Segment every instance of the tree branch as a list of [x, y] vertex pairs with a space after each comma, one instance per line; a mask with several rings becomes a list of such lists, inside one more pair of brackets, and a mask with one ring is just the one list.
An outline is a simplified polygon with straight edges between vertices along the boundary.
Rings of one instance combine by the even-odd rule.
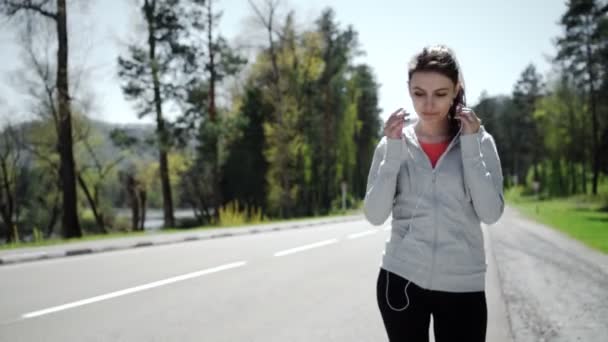
[[5, 0], [0, 3], [0, 8], [4, 9], [4, 10], [9, 17], [17, 14], [21, 11], [31, 11], [54, 20], [57, 20], [57, 13], [52, 12], [45, 9], [42, 7], [50, 1], [48, 0], [44, 0], [39, 2], [35, 2], [31, 0], [25, 0], [17, 1]]

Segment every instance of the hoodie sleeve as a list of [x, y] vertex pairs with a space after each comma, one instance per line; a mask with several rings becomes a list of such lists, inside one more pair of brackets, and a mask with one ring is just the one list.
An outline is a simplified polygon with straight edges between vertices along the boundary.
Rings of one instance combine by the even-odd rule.
[[390, 139], [384, 136], [376, 147], [367, 180], [366, 194], [364, 200], [364, 213], [367, 220], [374, 225], [382, 225], [391, 213], [396, 192], [397, 177], [403, 157], [403, 148], [404, 142], [399, 139]]
[[504, 210], [503, 183], [503, 176], [499, 157], [493, 137], [482, 127], [478, 133], [460, 136], [465, 182], [471, 195], [474, 209], [481, 221], [487, 224], [493, 224], [500, 218]]

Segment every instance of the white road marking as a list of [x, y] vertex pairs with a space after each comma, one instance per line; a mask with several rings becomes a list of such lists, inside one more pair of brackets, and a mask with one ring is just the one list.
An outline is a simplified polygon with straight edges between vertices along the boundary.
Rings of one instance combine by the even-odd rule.
[[338, 241], [337, 239], [329, 239], [331, 240], [327, 240], [307, 245], [290, 249], [278, 252], [273, 255], [277, 257], [291, 254], [306, 250], [323, 246], [335, 243], [339, 242]]
[[379, 231], [376, 229], [371, 229], [371, 230], [355, 233], [348, 235], [348, 239], [354, 239], [362, 237], [369, 235], [375, 234]]
[[105, 300], [154, 288], [194, 278], [209, 274], [234, 268], [241, 267], [247, 263], [244, 261], [240, 261], [212, 268], [194, 272], [142, 285], [114, 292], [86, 299], [46, 309], [28, 313], [21, 316], [24, 319], [32, 318], [73, 308]]

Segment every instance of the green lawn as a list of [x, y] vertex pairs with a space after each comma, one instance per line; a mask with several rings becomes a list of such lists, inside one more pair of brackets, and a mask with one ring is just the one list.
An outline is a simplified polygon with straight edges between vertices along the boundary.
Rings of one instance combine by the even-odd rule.
[[507, 193], [507, 200], [508, 204], [520, 210], [525, 216], [544, 224], [559, 230], [591, 247], [604, 253], [608, 253], [608, 211], [601, 202], [599, 197], [582, 196], [578, 196], [567, 198], [544, 200], [537, 200], [532, 197], [527, 197], [523, 196], [515, 190]]

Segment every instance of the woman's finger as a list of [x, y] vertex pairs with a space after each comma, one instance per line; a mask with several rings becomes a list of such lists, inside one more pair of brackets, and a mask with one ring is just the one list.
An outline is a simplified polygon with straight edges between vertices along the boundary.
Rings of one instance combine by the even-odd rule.
[[470, 123], [462, 113], [458, 113], [460, 114], [455, 115], [455, 119], [459, 120], [463, 125], [469, 125]]
[[403, 115], [399, 113], [400, 111], [401, 110], [394, 112], [387, 120], [385, 125], [388, 126], [389, 126], [395, 122], [401, 120], [403, 117]]
[[465, 113], [467, 118], [467, 119], [471, 119], [473, 121], [481, 121], [474, 111], [472, 109], [468, 108], [464, 108], [463, 113]]
[[469, 123], [473, 123], [474, 120], [473, 119], [471, 116], [470, 112], [466, 111], [464, 111], [460, 113], [460, 116]]
[[400, 108], [398, 109], [389, 116], [391, 117], [395, 115], [404, 110], [402, 109], [404, 108]]
[[395, 114], [395, 116], [391, 117], [387, 123], [389, 125], [395, 124], [400, 122], [404, 122], [404, 119], [408, 117], [411, 114], [404, 112], [403, 113]]

